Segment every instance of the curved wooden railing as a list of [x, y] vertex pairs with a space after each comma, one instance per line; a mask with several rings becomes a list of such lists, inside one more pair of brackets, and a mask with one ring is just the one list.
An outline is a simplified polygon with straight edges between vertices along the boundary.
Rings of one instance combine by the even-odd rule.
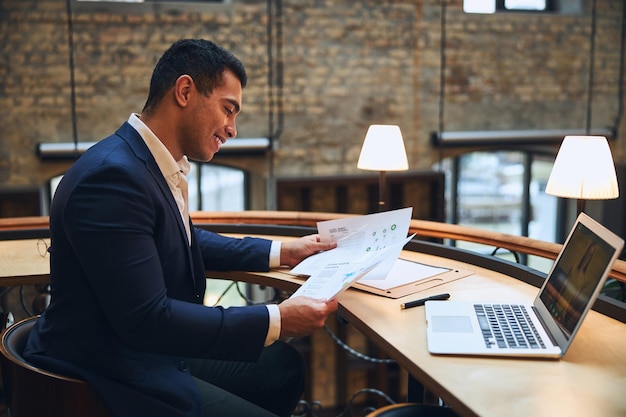
[[26, 217], [4, 218], [0, 218], [0, 232], [15, 231], [24, 231], [42, 229], [48, 229], [49, 225], [49, 217], [45, 216], [40, 216], [36, 217]]
[[[470, 227], [439, 222], [411, 219], [409, 234], [416, 233], [418, 237], [427, 238], [449, 239], [475, 243], [554, 260], [562, 248], [561, 244], [542, 241], [531, 238], [484, 230]], [[327, 220], [353, 216], [348, 214], [313, 212], [252, 211], [244, 212], [193, 212], [192, 217], [194, 223], [259, 224], [316, 227], [317, 222]], [[626, 261], [616, 260], [610, 276], [620, 281], [626, 282]]]
[[[415, 233], [421, 238], [427, 238], [448, 239], [475, 243], [554, 260], [561, 249], [561, 244], [547, 242], [525, 237], [490, 231], [464, 226], [415, 219], [410, 222], [410, 233]], [[316, 227], [317, 222], [321, 221], [354, 216], [350, 214], [345, 214], [313, 212], [273, 211], [245, 211], [241, 212], [192, 212], [191, 217], [195, 224], [249, 224], [312, 227]], [[7, 218], [0, 219], [0, 232], [48, 230], [48, 216], [37, 217]], [[626, 283], [626, 261], [618, 260], [614, 264], [610, 277]]]

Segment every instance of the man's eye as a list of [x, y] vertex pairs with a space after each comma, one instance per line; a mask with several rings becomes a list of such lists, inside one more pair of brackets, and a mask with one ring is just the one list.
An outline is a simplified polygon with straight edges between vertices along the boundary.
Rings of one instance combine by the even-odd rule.
[[233, 110], [227, 107], [225, 107], [226, 112], [228, 116], [232, 115], [233, 114]]

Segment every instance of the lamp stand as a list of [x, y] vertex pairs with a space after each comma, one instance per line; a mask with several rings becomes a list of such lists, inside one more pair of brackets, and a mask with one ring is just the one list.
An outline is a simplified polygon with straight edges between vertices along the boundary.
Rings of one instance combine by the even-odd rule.
[[386, 185], [386, 171], [379, 171], [379, 195], [378, 208], [379, 212], [381, 212], [385, 211], [385, 207], [386, 203], [385, 201]]
[[578, 199], [577, 200], [577, 215], [584, 211], [585, 207], [586, 200], [581, 198], [580, 198]]

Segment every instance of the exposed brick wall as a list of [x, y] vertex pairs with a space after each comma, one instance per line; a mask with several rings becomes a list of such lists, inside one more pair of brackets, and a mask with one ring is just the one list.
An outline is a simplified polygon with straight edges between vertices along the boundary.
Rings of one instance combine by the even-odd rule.
[[[281, 176], [313, 176], [357, 173], [356, 160], [369, 123], [400, 124], [405, 138], [411, 169], [424, 170], [453, 150], [441, 153], [430, 144], [429, 133], [439, 128], [439, 88], [442, 9], [440, 0], [327, 1], [311, 0], [283, 0], [284, 127], [276, 144], [274, 175]], [[583, 15], [539, 15], [523, 14], [469, 15], [462, 12], [462, 0], [446, 0], [444, 130], [483, 130], [585, 128], [589, 63], [590, 0]], [[268, 112], [267, 1], [233, 0], [230, 6], [180, 14], [138, 13], [73, 13], [78, 140], [95, 141], [111, 133], [132, 113], [143, 106], [153, 65], [166, 47], [180, 37], [207, 37], [234, 51], [245, 62], [252, 80], [244, 92], [244, 110], [237, 123], [240, 137], [268, 137]], [[37, 142], [72, 142], [66, 0], [3, 0], [0, 4], [0, 109], [0, 187], [34, 187], [66, 169], [67, 163], [40, 162], [34, 151]], [[619, 110], [621, 0], [597, 0], [597, 21], [593, 127], [614, 126]], [[615, 160], [626, 161], [622, 127], [613, 146]], [[245, 168], [249, 161], [236, 157], [221, 160]], [[269, 165], [251, 162], [261, 170], [258, 175], [267, 176]]]

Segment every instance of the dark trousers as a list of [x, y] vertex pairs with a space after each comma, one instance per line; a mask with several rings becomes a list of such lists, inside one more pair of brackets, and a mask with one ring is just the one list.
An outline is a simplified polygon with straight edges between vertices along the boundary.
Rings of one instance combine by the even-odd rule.
[[278, 341], [264, 349], [257, 362], [237, 362], [196, 359], [190, 361], [190, 368], [201, 394], [205, 417], [276, 417], [289, 417], [296, 406], [304, 390], [304, 362], [299, 353], [290, 345]]

